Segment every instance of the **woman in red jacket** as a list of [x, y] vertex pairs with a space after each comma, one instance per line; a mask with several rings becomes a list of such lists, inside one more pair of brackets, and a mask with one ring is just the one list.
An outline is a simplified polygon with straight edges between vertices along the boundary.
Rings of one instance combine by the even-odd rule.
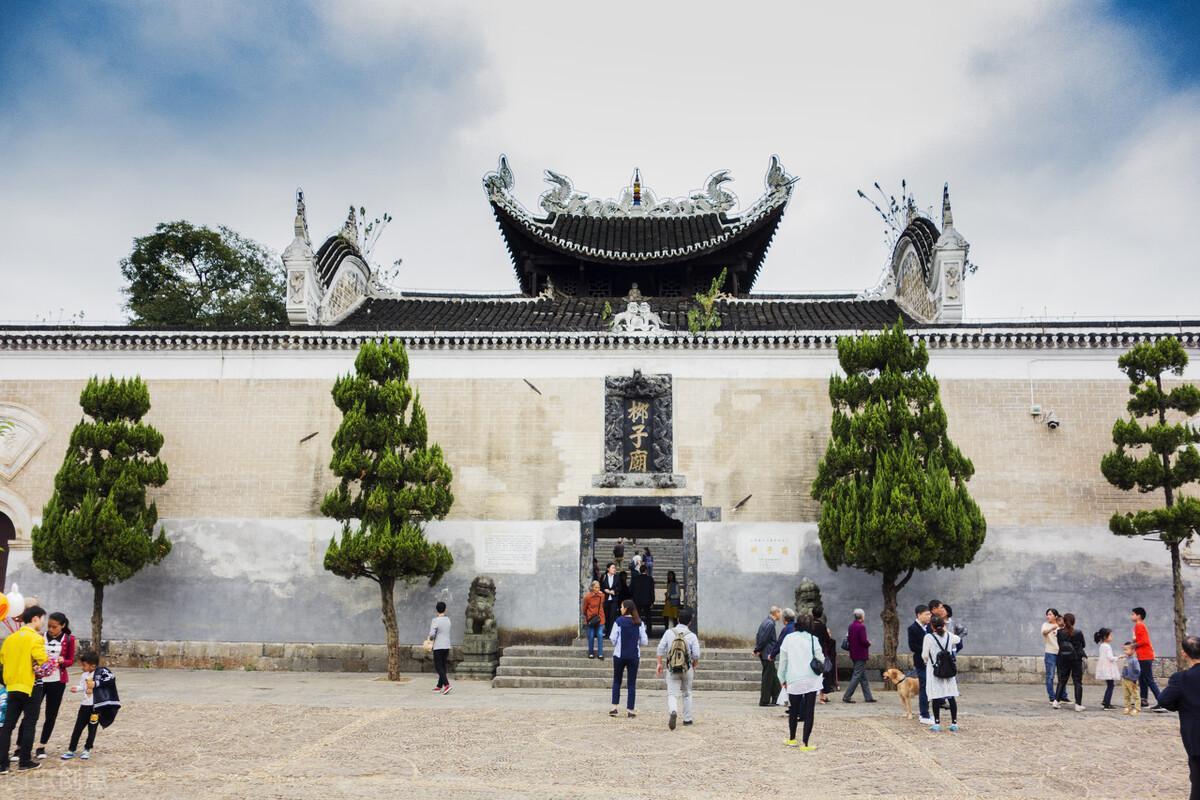
[[46, 758], [45, 750], [53, 732], [57, 716], [68, 681], [68, 668], [74, 664], [77, 646], [76, 639], [70, 631], [68, 618], [62, 612], [53, 612], [48, 617], [46, 641], [46, 651], [49, 658], [57, 662], [58, 669], [42, 679], [45, 704], [45, 715], [40, 740], [35, 754], [38, 761]]
[[598, 657], [603, 661], [603, 633], [605, 625], [604, 603], [605, 595], [601, 590], [599, 580], [593, 580], [589, 590], [583, 597], [581, 605], [581, 611], [587, 634], [589, 659]]

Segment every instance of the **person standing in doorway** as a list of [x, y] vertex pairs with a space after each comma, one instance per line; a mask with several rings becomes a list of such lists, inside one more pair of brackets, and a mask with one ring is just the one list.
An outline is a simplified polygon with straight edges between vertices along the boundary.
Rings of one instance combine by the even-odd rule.
[[853, 610], [853, 619], [848, 629], [847, 640], [849, 656], [852, 662], [852, 676], [846, 691], [842, 699], [844, 703], [854, 703], [852, 696], [856, 688], [861, 685], [864, 701], [868, 703], [874, 703], [866, 673], [866, 664], [869, 657], [870, 644], [865, 623], [865, 612], [860, 608]]
[[[698, 638], [689, 628], [692, 618], [690, 609], [680, 609], [677, 624], [665, 631], [657, 649], [657, 662], [656, 675], [666, 680], [669, 719], [668, 728], [675, 731], [680, 708], [677, 697], [681, 697], [683, 721], [684, 726], [693, 724], [693, 701], [692, 692], [695, 670], [700, 658], [700, 646]], [[667, 663], [664, 671], [664, 658]]]
[[[800, 614], [796, 621], [796, 630], [784, 640], [778, 659], [779, 678], [788, 693], [788, 712], [789, 738], [784, 744], [789, 747], [797, 747], [803, 751], [811, 751], [817, 749], [809, 744], [815, 718], [815, 707], [818, 693], [822, 688], [824, 676], [812, 667], [823, 662], [820, 644], [812, 633], [813, 618], [807, 614]], [[797, 729], [802, 724], [801, 739], [797, 742]]]
[[1045, 613], [1045, 619], [1041, 626], [1041, 634], [1043, 639], [1044, 651], [1045, 684], [1049, 702], [1053, 704], [1058, 698], [1055, 691], [1055, 683], [1057, 676], [1057, 663], [1058, 647], [1057, 632], [1061, 626], [1061, 617], [1057, 609], [1048, 608]]
[[581, 613], [584, 620], [588, 644], [588, 659], [598, 658], [603, 660], [603, 632], [605, 628], [605, 615], [604, 611], [605, 597], [600, 587], [600, 581], [592, 581], [589, 591], [584, 595], [581, 606]]
[[1191, 785], [1190, 800], [1200, 800], [1200, 636], [1187, 636], [1182, 644], [1183, 652], [1189, 664], [1188, 669], [1174, 673], [1170, 678], [1167, 686], [1158, 697], [1159, 704], [1166, 710], [1179, 712], [1180, 732], [1188, 759]]
[[615, 562], [610, 562], [607, 566], [606, 573], [601, 580], [601, 589], [604, 595], [605, 638], [610, 637], [612, 626], [620, 615], [620, 604], [624, 598], [625, 588], [623, 580], [617, 571], [617, 566]]
[[781, 609], [777, 606], [772, 606], [767, 617], [760, 625], [757, 631], [753, 653], [759, 658], [762, 670], [759, 706], [766, 707], [775, 705], [781, 687], [776, 668], [770, 657], [777, 639], [776, 624], [781, 618]]
[[1131, 620], [1133, 624], [1133, 639], [1137, 656], [1141, 670], [1139, 687], [1140, 691], [1140, 703], [1143, 708], [1148, 706], [1148, 695], [1152, 693], [1157, 704], [1150, 711], [1159, 712], [1165, 711], [1158, 703], [1160, 695], [1160, 691], [1153, 674], [1154, 659], [1155, 655], [1148, 630], [1145, 624], [1146, 610], [1142, 607], [1136, 607], [1131, 610]]
[[445, 614], [447, 607], [445, 602], [440, 601], [435, 605], [436, 615], [432, 621], [428, 638], [434, 642], [432, 650], [434, 663], [438, 676], [438, 682], [434, 692], [438, 692], [444, 695], [450, 693], [452, 688], [448, 678], [447, 669], [448, 657], [451, 647], [450, 635], [451, 631], [451, 621]]
[[622, 612], [614, 624], [610, 638], [613, 643], [613, 658], [612, 709], [609, 716], [617, 717], [619, 713], [619, 702], [623, 673], [628, 682], [627, 695], [627, 717], [631, 718], [636, 717], [636, 682], [640, 659], [640, 646], [649, 643], [646, 629], [638, 613], [636, 605], [633, 601], [627, 599], [622, 604]]
[[49, 615], [47, 626], [46, 647], [47, 655], [57, 666], [57, 670], [43, 678], [43, 685], [45, 708], [41, 734], [35, 756], [39, 761], [46, 758], [46, 747], [52, 735], [63, 697], [69, 681], [68, 668], [75, 663], [77, 643], [69, 627], [69, 620], [62, 612], [54, 612]]
[[635, 569], [632, 579], [631, 588], [631, 596], [638, 609], [639, 615], [647, 626], [647, 634], [651, 629], [651, 611], [655, 595], [655, 587], [653, 578], [648, 575], [643, 564], [639, 569]]
[[623, 537], [618, 539], [613, 548], [613, 556], [615, 564], [620, 568], [623, 564], [625, 545]]
[[681, 606], [681, 591], [674, 570], [669, 570], [667, 574], [664, 603], [662, 613], [668, 627], [672, 627], [678, 623], [678, 612]]
[[[1070, 679], [1074, 687], [1075, 711], [1080, 712], [1086, 710], [1082, 704], [1082, 676], [1085, 653], [1085, 641], [1082, 633], [1075, 628], [1076, 620], [1074, 613], [1065, 613], [1063, 617], [1063, 628], [1057, 632], [1059, 650], [1057, 661], [1059, 681], [1056, 697], [1066, 697], [1066, 682]], [[1060, 702], [1057, 698], [1052, 705], [1055, 709], [1060, 708]]]
[[649, 547], [645, 547], [643, 553], [642, 562], [645, 573], [651, 577], [653, 577], [654, 560]]
[[915, 619], [908, 629], [908, 643], [919, 684], [919, 719], [922, 724], [932, 725], [934, 721], [929, 712], [929, 703], [926, 688], [927, 679], [926, 666], [922, 655], [924, 648], [925, 637], [929, 630], [929, 624], [931, 617], [930, 611], [927, 605], [922, 604], [915, 607]]

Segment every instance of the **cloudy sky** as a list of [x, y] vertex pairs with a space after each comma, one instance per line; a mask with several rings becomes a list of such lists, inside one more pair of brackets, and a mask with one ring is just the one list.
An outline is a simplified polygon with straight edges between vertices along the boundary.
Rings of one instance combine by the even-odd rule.
[[513, 275], [479, 180], [507, 152], [525, 203], [535, 208], [546, 166], [565, 173], [592, 196], [616, 196], [636, 165], [658, 195], [685, 195], [718, 168], [731, 168], [744, 204], [757, 197], [771, 152], [801, 179], [756, 288], [763, 291], [861, 289], [875, 282], [885, 255], [881, 224], [854, 192], [877, 181], [895, 191], [904, 177], [924, 207], [938, 203], [943, 180], [950, 183], [957, 227], [969, 240], [980, 271], [968, 281], [967, 314], [975, 319], [1027, 316], [1200, 316], [1200, 252], [1193, 237], [1200, 217], [1200, 15], [1194, 2], [674, 3], [291, 2], [89, 2], [8, 0], [0, 33], [0, 320], [56, 319], [83, 310], [88, 321], [119, 321], [123, 317], [119, 259], [158, 222], [177, 219], [232, 227], [280, 252], [290, 240], [294, 189], [304, 187], [314, 236], [335, 230], [350, 203], [395, 216], [375, 253], [381, 264], [403, 257], [399, 288], [514, 292]]

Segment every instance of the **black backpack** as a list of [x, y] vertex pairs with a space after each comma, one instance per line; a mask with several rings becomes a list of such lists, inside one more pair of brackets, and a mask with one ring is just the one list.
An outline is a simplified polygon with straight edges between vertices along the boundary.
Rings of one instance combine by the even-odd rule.
[[[940, 679], [950, 679], [955, 677], [957, 673], [957, 668], [954, 656], [938, 638], [934, 633], [933, 638], [941, 650], [935, 654], [933, 669], [933, 676]], [[949, 642], [949, 634], [945, 639]]]

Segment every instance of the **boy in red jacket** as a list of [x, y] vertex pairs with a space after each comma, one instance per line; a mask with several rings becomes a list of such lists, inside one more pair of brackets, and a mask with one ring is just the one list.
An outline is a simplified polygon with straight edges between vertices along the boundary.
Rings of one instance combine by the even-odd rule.
[[1161, 713], [1167, 711], [1158, 702], [1161, 694], [1153, 675], [1153, 661], [1155, 656], [1147, 626], [1145, 625], [1146, 611], [1143, 607], [1136, 607], [1131, 610], [1131, 620], [1133, 624], [1133, 642], [1136, 655], [1141, 670], [1139, 679], [1140, 703], [1142, 707], [1148, 706], [1148, 694], [1152, 693], [1157, 704], [1150, 710]]

